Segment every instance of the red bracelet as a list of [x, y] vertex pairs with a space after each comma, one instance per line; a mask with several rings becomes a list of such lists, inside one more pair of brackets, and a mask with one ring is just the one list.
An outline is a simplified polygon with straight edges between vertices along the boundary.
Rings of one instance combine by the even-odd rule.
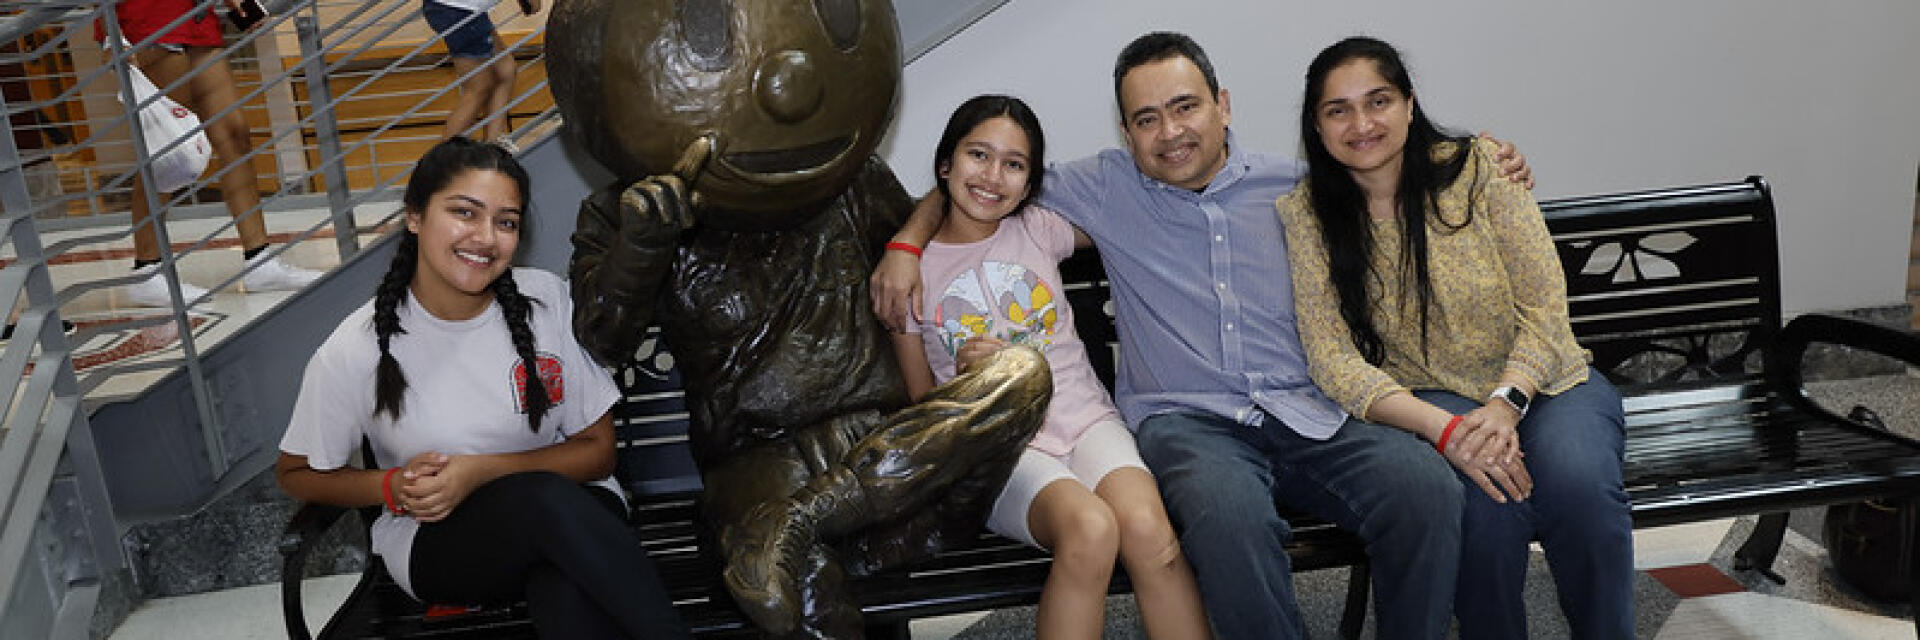
[[1463, 420], [1463, 416], [1459, 415], [1454, 415], [1449, 421], [1435, 444], [1435, 450], [1443, 454], [1449, 439], [1454, 430]]
[[885, 245], [885, 249], [902, 251], [913, 255], [917, 257], [922, 257], [923, 253], [921, 248], [907, 243], [899, 242], [889, 242]]
[[381, 483], [383, 496], [387, 510], [394, 515], [404, 515], [407, 511], [397, 504], [391, 485], [391, 480], [394, 475], [402, 469], [399, 467], [389, 469], [385, 472]]

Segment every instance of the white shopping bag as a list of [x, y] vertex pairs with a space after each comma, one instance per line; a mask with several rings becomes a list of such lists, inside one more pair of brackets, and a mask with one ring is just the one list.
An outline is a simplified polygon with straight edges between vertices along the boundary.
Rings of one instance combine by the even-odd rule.
[[[189, 185], [205, 170], [212, 156], [211, 146], [203, 131], [193, 131], [202, 122], [193, 112], [169, 97], [161, 96], [140, 111], [139, 117], [148, 152], [156, 154], [151, 160], [153, 187], [160, 192], [171, 192]], [[132, 103], [122, 99], [122, 104], [138, 104], [159, 91], [154, 84], [135, 66], [129, 63], [128, 69], [132, 86], [136, 95]], [[189, 139], [163, 154], [158, 152], [193, 130]]]

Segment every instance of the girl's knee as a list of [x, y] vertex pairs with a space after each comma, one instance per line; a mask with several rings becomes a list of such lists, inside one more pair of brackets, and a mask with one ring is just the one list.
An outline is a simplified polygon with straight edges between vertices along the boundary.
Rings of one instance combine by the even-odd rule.
[[1164, 518], [1156, 519], [1139, 518], [1131, 522], [1121, 521], [1121, 552], [1130, 567], [1143, 568], [1153, 567], [1160, 568], [1171, 567], [1177, 564], [1182, 554], [1180, 543], [1170, 526]]
[[1163, 553], [1169, 546], [1177, 552], [1177, 539], [1164, 511], [1157, 505], [1135, 504], [1109, 504], [1114, 513], [1122, 553], [1137, 555], [1144, 551], [1153, 554]]
[[1052, 550], [1056, 566], [1062, 566], [1077, 574], [1095, 574], [1108, 572], [1119, 551], [1120, 543], [1119, 525], [1113, 513], [1102, 505], [1094, 503], [1055, 518]]

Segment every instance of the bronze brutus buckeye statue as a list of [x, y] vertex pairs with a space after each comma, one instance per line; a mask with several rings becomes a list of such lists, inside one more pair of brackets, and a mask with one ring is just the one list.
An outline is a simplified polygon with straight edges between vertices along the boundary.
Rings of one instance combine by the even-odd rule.
[[889, 120], [900, 68], [897, 28], [891, 3], [880, 0], [562, 0], [550, 16], [548, 46], [551, 87], [573, 138], [621, 179], [582, 203], [571, 270], [577, 335], [599, 358], [611, 363], [632, 357], [649, 322], [657, 322], [681, 369], [690, 415], [692, 449], [704, 481], [703, 516], [720, 542], [726, 585], [748, 616], [773, 636], [852, 638], [861, 636], [860, 613], [845, 594], [844, 579], [910, 560], [977, 533], [1019, 454], [1043, 418], [1052, 383], [1042, 356], [1028, 349], [1005, 349], [910, 407], [885, 330], [871, 313], [866, 277], [913, 204], [890, 170], [872, 154]]

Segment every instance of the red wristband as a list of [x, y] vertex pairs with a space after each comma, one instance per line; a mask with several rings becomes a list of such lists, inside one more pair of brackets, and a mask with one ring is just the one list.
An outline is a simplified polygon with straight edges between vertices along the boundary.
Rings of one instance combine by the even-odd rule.
[[405, 514], [406, 510], [398, 505], [393, 492], [391, 484], [392, 477], [402, 469], [399, 467], [388, 469], [383, 475], [381, 486], [385, 505], [389, 512], [396, 516]]
[[1442, 433], [1434, 445], [1436, 450], [1444, 455], [1444, 451], [1451, 435], [1456, 427], [1462, 422], [1464, 416], [1458, 415], [1454, 415], [1445, 426]]
[[902, 251], [913, 255], [917, 257], [922, 257], [923, 253], [921, 248], [907, 243], [899, 242], [889, 242], [885, 245], [885, 249]]

